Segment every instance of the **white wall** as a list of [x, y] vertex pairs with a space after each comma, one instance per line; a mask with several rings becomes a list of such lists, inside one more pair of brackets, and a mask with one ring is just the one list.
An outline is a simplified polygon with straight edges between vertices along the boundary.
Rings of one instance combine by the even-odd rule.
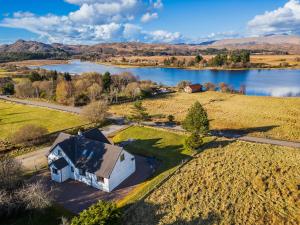
[[[97, 182], [97, 175], [86, 172], [86, 176], [82, 176], [79, 174], [79, 170], [75, 167], [71, 161], [59, 147], [58, 145], [48, 156], [48, 162], [49, 164], [54, 161], [62, 157], [67, 161], [69, 165], [63, 169], [63, 177], [62, 181], [61, 180], [61, 176], [59, 172], [59, 175], [52, 174], [52, 169], [51, 172], [51, 177], [53, 181], [61, 182], [65, 181], [65, 180], [70, 178], [84, 183], [92, 186], [98, 189], [108, 192], [112, 191], [115, 188], [130, 175], [135, 172], [136, 167], [135, 160], [131, 159], [135, 157], [124, 150], [120, 153], [125, 155], [125, 160], [121, 162], [119, 158], [115, 166], [109, 179], [105, 178], [103, 184], [101, 181]], [[61, 155], [58, 155], [58, 150], [61, 150]], [[70, 171], [72, 166], [74, 168], [74, 172]]]
[[125, 160], [121, 162], [120, 159], [120, 156], [119, 158], [115, 166], [109, 179], [109, 191], [111, 191], [118, 186], [118, 185], [136, 171], [136, 166], [135, 157], [131, 154], [124, 150], [123, 150], [120, 155], [124, 154], [125, 158]]

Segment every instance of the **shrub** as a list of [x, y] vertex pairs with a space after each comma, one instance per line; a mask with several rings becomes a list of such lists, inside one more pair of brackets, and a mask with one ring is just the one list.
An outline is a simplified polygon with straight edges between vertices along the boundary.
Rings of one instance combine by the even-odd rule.
[[90, 99], [87, 95], [82, 93], [82, 94], [79, 95], [75, 97], [74, 102], [74, 106], [80, 107], [78, 106], [84, 106], [90, 103]]
[[133, 103], [133, 113], [130, 118], [130, 119], [134, 121], [141, 122], [141, 121], [150, 119], [150, 117], [146, 110], [145, 106], [144, 108], [141, 101], [137, 101]]
[[12, 83], [6, 83], [2, 88], [1, 92], [5, 95], [13, 95], [15, 91], [14, 88], [14, 84]]
[[101, 123], [104, 121], [107, 114], [108, 109], [108, 105], [106, 101], [95, 101], [97, 102], [93, 102], [83, 108], [81, 114], [85, 119], [93, 123]]
[[216, 89], [216, 85], [210, 82], [208, 82], [204, 84], [205, 90], [208, 91], [215, 91]]
[[169, 122], [173, 122], [175, 118], [173, 115], [168, 115], [167, 119], [168, 119]]
[[203, 143], [203, 141], [201, 137], [198, 133], [192, 133], [185, 141], [185, 148], [191, 150], [196, 150], [200, 148]]
[[45, 128], [44, 127], [32, 124], [27, 124], [22, 127], [12, 135], [11, 139], [12, 143], [18, 144], [23, 143], [30, 142], [34, 142], [40, 137], [48, 133], [48, 130]]
[[203, 135], [207, 134], [209, 130], [209, 122], [206, 111], [204, 109], [198, 101], [194, 103], [194, 104], [189, 110], [189, 111], [184, 121], [183, 122], [183, 128], [188, 131], [191, 132]]
[[88, 225], [116, 225], [120, 224], [121, 215], [121, 211], [117, 208], [115, 204], [110, 202], [99, 201], [99, 202], [93, 205], [86, 210], [82, 211], [79, 215], [79, 216], [73, 218], [71, 222], [71, 225], [83, 225], [81, 224]]
[[183, 90], [186, 86], [191, 85], [191, 82], [190, 81], [182, 80], [184, 81], [180, 81], [177, 85], [177, 87], [181, 90]]

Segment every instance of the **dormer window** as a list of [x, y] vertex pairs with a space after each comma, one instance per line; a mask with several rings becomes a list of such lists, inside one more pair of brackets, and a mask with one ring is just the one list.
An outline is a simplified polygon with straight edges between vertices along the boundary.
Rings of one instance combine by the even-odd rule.
[[120, 160], [121, 162], [125, 160], [125, 155], [123, 153], [120, 157]]

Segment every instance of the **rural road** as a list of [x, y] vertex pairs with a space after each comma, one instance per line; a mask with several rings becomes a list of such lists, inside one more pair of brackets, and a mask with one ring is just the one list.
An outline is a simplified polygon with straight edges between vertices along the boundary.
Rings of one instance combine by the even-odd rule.
[[[300, 148], [300, 142], [297, 142], [280, 140], [265, 138], [254, 137], [245, 135], [235, 134], [223, 132], [214, 132], [212, 135], [220, 137], [223, 137], [235, 139], [243, 141], [268, 144], [283, 146], [296, 148]], [[30, 105], [39, 107], [43, 107], [62, 111], [79, 114], [81, 112], [81, 108], [77, 107], [67, 106], [58, 105], [53, 103], [44, 102], [28, 100], [18, 99], [9, 97], [2, 95], [0, 95], [0, 99], [26, 105]], [[144, 123], [145, 125], [158, 127], [167, 129], [183, 131], [183, 128], [180, 126], [176, 126], [160, 125], [153, 123]], [[118, 117], [112, 117], [109, 119], [114, 119], [118, 124], [122, 124], [123, 120], [122, 118]], [[111, 133], [114, 129], [118, 129], [118, 127], [121, 125], [111, 125], [113, 126], [107, 129], [111, 129], [112, 129]], [[116, 126], [116, 128], [113, 127], [114, 126]], [[109, 130], [107, 131], [110, 132]]]

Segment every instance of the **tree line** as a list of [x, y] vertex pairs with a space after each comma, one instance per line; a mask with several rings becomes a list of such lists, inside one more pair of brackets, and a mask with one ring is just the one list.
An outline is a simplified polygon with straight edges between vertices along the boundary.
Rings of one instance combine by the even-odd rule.
[[113, 75], [108, 72], [102, 74], [94, 72], [84, 73], [81, 75], [71, 75], [68, 73], [60, 73], [56, 71], [49, 71], [41, 69], [32, 71], [27, 75], [27, 79], [21, 79], [18, 83], [14, 84], [10, 82], [4, 85], [2, 89], [3, 94], [13, 94], [17, 97], [24, 98], [41, 98], [57, 102], [61, 104], [67, 105], [84, 106], [91, 102], [98, 100], [106, 100], [111, 103], [129, 99], [134, 100], [152, 95], [153, 90], [157, 85], [151, 81], [142, 81], [132, 74], [128, 72], [125, 72], [117, 75]]

